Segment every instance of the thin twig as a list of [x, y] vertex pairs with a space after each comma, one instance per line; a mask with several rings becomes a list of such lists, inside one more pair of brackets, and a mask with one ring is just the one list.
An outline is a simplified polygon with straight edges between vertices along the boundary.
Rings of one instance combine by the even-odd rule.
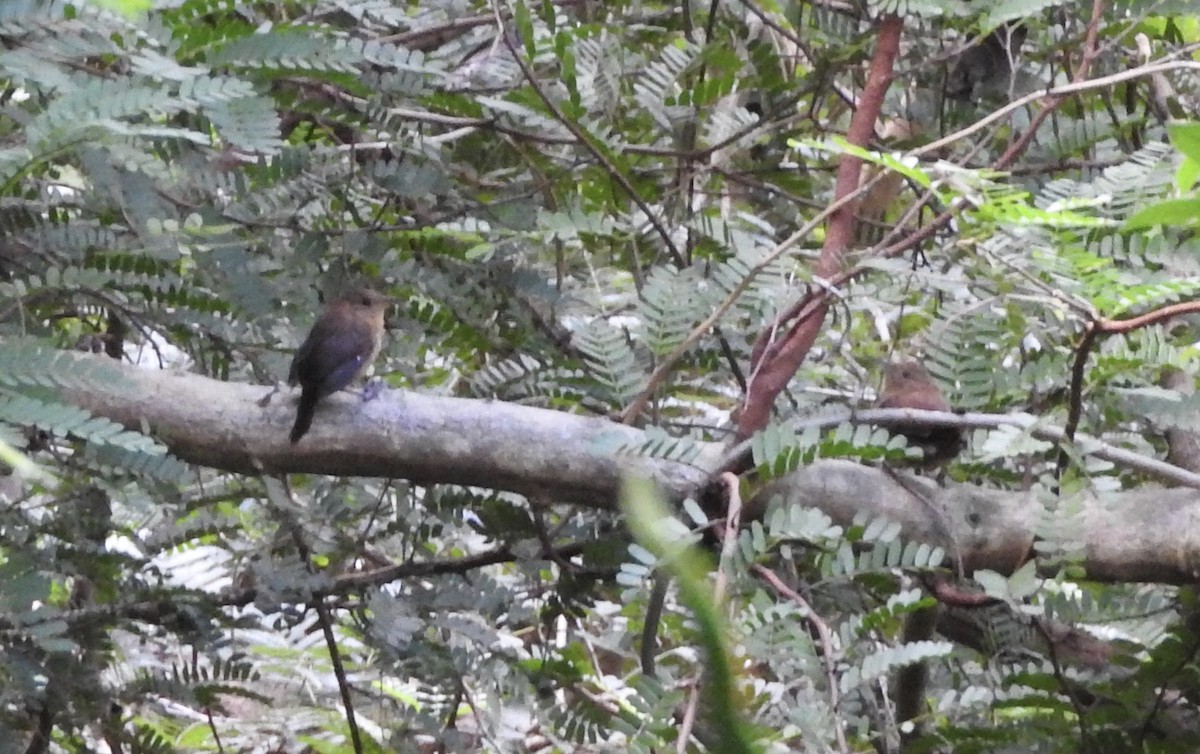
[[736, 475], [727, 472], [720, 475], [718, 482], [725, 487], [728, 504], [726, 508], [724, 530], [722, 534], [722, 545], [714, 589], [714, 602], [718, 604], [724, 601], [728, 578], [728, 570], [731, 566], [736, 552], [736, 544], [740, 528], [742, 505], [738, 479]]
[[[1095, 322], [1089, 322], [1085, 328], [1084, 333], [1076, 349], [1072, 365], [1070, 382], [1068, 392], [1068, 413], [1064, 429], [1064, 436], [1069, 441], [1073, 441], [1082, 415], [1082, 395], [1087, 363], [1091, 352], [1098, 339], [1099, 331]], [[1056, 466], [1056, 478], [1061, 479], [1069, 463], [1068, 447], [1064, 445], [1060, 450]]]
[[691, 737], [691, 731], [694, 727], [699, 704], [699, 681], [696, 677], [684, 682], [689, 688], [688, 693], [677, 739], [676, 750], [680, 754], [687, 751], [687, 745]]
[[1079, 699], [1069, 680], [1065, 677], [1058, 655], [1056, 640], [1052, 637], [1041, 620], [1033, 619], [1033, 625], [1045, 642], [1054, 676], [1063, 692], [1067, 697], [1075, 712], [1080, 735], [1081, 750], [1093, 750], [1093, 746], [1087, 743], [1093, 739], [1090, 733], [1087, 718], [1087, 711]]
[[311, 603], [317, 613], [343, 704], [351, 740], [355, 754], [363, 754], [363, 744], [354, 709], [350, 685], [343, 666], [337, 641], [333, 631], [332, 620], [323, 595], [316, 595]]
[[[728, 502], [724, 526], [721, 532], [722, 545], [713, 592], [713, 602], [718, 607], [724, 602], [728, 580], [728, 570], [731, 566], [736, 552], [736, 544], [740, 527], [741, 503], [738, 478], [734, 474], [724, 473], [718, 481], [725, 486]], [[682, 754], [687, 751], [687, 744], [690, 739], [696, 710], [698, 706], [702, 682], [696, 682], [689, 692], [684, 722], [677, 740], [677, 753]]]
[[1140, 78], [1177, 70], [1191, 70], [1200, 71], [1200, 62], [1186, 61], [1170, 61], [1137, 67], [1096, 79], [1077, 81], [1058, 87], [1052, 87], [1025, 95], [994, 111], [968, 126], [935, 141], [912, 150], [909, 154], [918, 157], [935, 153], [947, 146], [976, 132], [1004, 117], [1010, 113], [1038, 100], [1060, 98], [1070, 94], [1098, 89]]
[[205, 706], [205, 712], [209, 728], [213, 738], [218, 754], [223, 754], [225, 750], [223, 746], [218, 728], [215, 723], [212, 712], [211, 707]]
[[[1157, 459], [1127, 450], [1086, 435], [1068, 438], [1065, 429], [1041, 423], [1039, 417], [1024, 413], [1002, 414], [938, 412], [904, 408], [887, 408], [858, 411], [845, 410], [820, 417], [790, 422], [786, 425], [797, 431], [813, 427], [829, 429], [844, 423], [915, 427], [955, 427], [967, 429], [994, 429], [1007, 426], [1020, 428], [1027, 431], [1031, 437], [1052, 442], [1074, 441], [1084, 454], [1182, 486], [1200, 489], [1200, 474]], [[735, 445], [724, 457], [718, 467], [721, 471], [742, 468], [755, 440], [750, 438]]]
[[657, 678], [656, 667], [657, 633], [660, 625], [671, 577], [662, 570], [656, 570], [651, 577], [651, 592], [647, 602], [647, 607], [643, 622], [643, 628], [640, 639], [639, 661], [643, 675], [653, 678]]
[[505, 546], [495, 548], [461, 558], [419, 562], [415, 561], [400, 563], [371, 571], [339, 575], [330, 591], [334, 593], [348, 593], [367, 587], [377, 586], [406, 578], [418, 578], [444, 574], [463, 574], [486, 566], [535, 559], [552, 560], [563, 560], [577, 556], [587, 548], [604, 540], [591, 540], [561, 546], [549, 551], [542, 550], [532, 556], [519, 556]]
[[773, 571], [759, 564], [751, 565], [751, 571], [771, 585], [775, 590], [797, 604], [809, 624], [817, 633], [821, 646], [821, 659], [826, 673], [831, 712], [834, 717], [834, 729], [840, 752], [850, 752], [838, 714], [841, 700], [834, 656], [834, 642], [830, 628], [803, 597], [784, 583]]

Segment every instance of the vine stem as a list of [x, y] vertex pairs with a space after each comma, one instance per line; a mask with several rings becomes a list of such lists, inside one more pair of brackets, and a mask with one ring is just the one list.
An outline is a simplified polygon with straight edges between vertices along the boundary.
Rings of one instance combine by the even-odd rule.
[[[820, 331], [828, 306], [828, 298], [826, 294], [810, 296], [812, 313], [793, 324], [782, 339], [776, 340], [778, 329], [771, 326], [761, 333], [753, 349], [752, 370], [744, 401], [737, 418], [738, 437], [746, 437], [765, 426], [776, 398], [803, 362]], [[894, 65], [899, 53], [903, 19], [897, 15], [888, 15], [879, 24], [877, 41], [864, 88], [846, 134], [847, 143], [865, 149], [873, 134], [885, 96], [894, 76]], [[834, 192], [835, 199], [854, 197], [839, 203], [831, 213], [824, 243], [815, 270], [815, 277], [827, 279], [837, 274], [845, 264], [843, 256], [853, 237], [863, 160], [856, 155], [845, 153], [840, 157]]]
[[[821, 645], [821, 658], [826, 674], [829, 689], [830, 709], [835, 713], [839, 709], [841, 700], [834, 656], [835, 645], [832, 632], [827, 624], [816, 612], [803, 596], [783, 582], [775, 572], [760, 564], [755, 564], [750, 568], [754, 574], [765, 581], [780, 594], [792, 601], [800, 608], [806, 621], [817, 635]], [[841, 723], [835, 720], [834, 729], [840, 752], [850, 752]]]

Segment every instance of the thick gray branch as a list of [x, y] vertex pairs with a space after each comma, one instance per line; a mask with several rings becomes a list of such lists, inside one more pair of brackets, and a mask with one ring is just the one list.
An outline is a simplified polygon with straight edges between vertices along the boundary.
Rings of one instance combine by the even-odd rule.
[[[646, 459], [614, 452], [614, 448], [637, 446], [645, 434], [608, 420], [498, 402], [389, 391], [365, 404], [352, 394], [333, 395], [319, 406], [311, 434], [293, 446], [286, 439], [294, 413], [294, 391], [281, 392], [265, 407], [258, 406], [268, 387], [218, 381], [195, 375], [121, 367], [122, 383], [67, 390], [67, 398], [96, 414], [157, 436], [180, 460], [235, 473], [307, 473], [403, 478], [419, 483], [461, 484], [516, 492], [547, 501], [613, 507], [623, 473], [641, 473], [654, 479], [675, 500], [692, 491], [721, 463], [722, 445], [701, 443], [699, 456], [690, 463]], [[1035, 535], [1054, 525], [1078, 541], [1088, 576], [1099, 580], [1194, 583], [1200, 573], [1200, 494], [1195, 489], [1146, 487], [1098, 498], [1086, 497], [1061, 507], [1072, 512], [1047, 513], [1047, 503], [1027, 494], [956, 485], [929, 488], [926, 495], [913, 494], [925, 480], [902, 484], [886, 472], [847, 461], [822, 460], [771, 484], [746, 505], [750, 515], [777, 494], [796, 504], [821, 508], [839, 522], [848, 525], [857, 514], [888, 518], [904, 526], [904, 538], [941, 545], [969, 571], [984, 568], [1009, 573], [1027, 558]]]
[[448, 483], [511, 491], [554, 502], [572, 502], [604, 507], [614, 505], [623, 472], [642, 473], [657, 481], [668, 496], [678, 499], [706, 479], [720, 447], [706, 444], [694, 464], [646, 460], [615, 452], [614, 448], [637, 446], [645, 433], [607, 420], [489, 400], [449, 398], [388, 389], [366, 403], [352, 393], [338, 393], [319, 403], [311, 432], [294, 445], [287, 440], [298, 392], [284, 389], [265, 408], [257, 404], [271, 388], [216, 380], [197, 375], [122, 366], [123, 382], [67, 390], [65, 397], [83, 408], [135, 430], [149, 431], [183, 461], [237, 473], [304, 473], [401, 478], [420, 483]]
[[[939, 545], [969, 573], [982, 568], [1008, 574], [1029, 559], [1037, 531], [1074, 543], [1090, 580], [1133, 582], [1195, 583], [1200, 574], [1200, 493], [1193, 489], [1148, 487], [1098, 497], [1089, 493], [1066, 502], [1043, 501], [1031, 494], [953, 484], [943, 488], [925, 480], [903, 474], [905, 482], [882, 470], [840, 460], [823, 460], [767, 485], [747, 507], [758, 509], [781, 503], [821, 509], [841, 525], [850, 525], [857, 515], [886, 518], [901, 525], [906, 539]], [[1053, 574], [1058, 564], [1047, 560], [1047, 575]]]

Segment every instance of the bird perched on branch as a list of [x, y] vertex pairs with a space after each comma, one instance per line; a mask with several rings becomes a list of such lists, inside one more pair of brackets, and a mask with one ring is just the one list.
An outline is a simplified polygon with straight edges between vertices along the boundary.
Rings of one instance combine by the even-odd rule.
[[[914, 360], [887, 364], [884, 368], [883, 386], [876, 405], [881, 408], [906, 408], [948, 412], [953, 411], [939, 388], [922, 365]], [[895, 432], [906, 437], [910, 445], [919, 447], [925, 452], [926, 465], [935, 466], [950, 460], [961, 452], [965, 444], [962, 429], [954, 427], [898, 426], [893, 428]]]
[[346, 387], [365, 374], [380, 350], [384, 328], [384, 314], [393, 300], [368, 288], [359, 288], [328, 304], [295, 354], [289, 371], [288, 384], [301, 386], [301, 395], [295, 421], [289, 439], [294, 445], [310, 428], [316, 405], [320, 399]]

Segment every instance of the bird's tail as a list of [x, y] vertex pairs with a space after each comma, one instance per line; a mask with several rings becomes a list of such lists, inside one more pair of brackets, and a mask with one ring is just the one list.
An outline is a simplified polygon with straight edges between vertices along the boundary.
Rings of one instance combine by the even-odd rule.
[[311, 427], [317, 401], [316, 393], [304, 390], [300, 398], [295, 421], [290, 433], [290, 442], [296, 444]]

